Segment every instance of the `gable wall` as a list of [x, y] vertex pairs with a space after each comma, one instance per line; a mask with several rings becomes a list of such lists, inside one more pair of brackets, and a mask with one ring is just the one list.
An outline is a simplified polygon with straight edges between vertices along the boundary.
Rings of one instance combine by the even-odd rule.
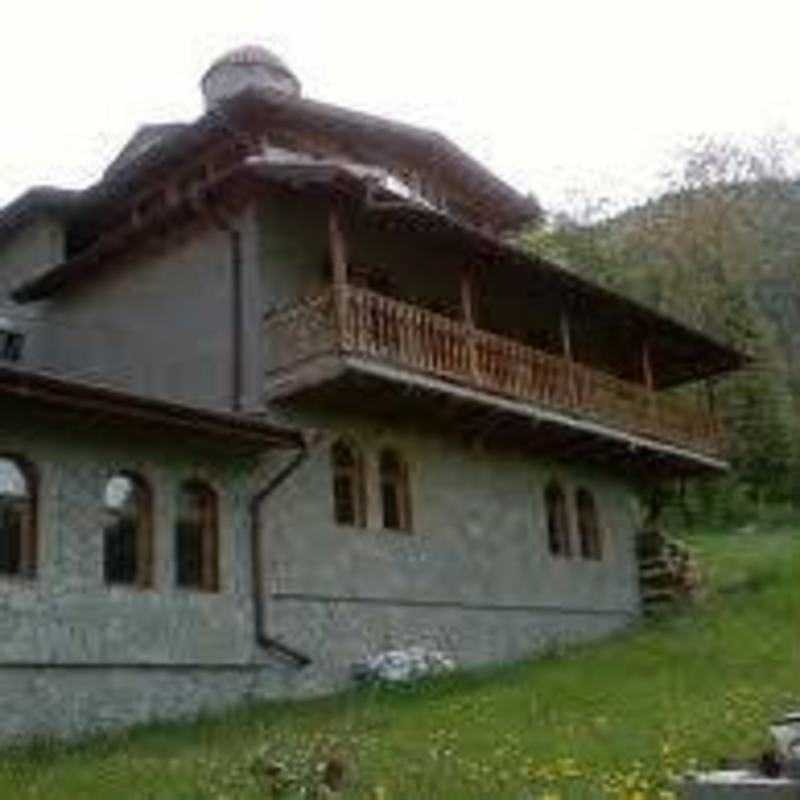
[[[324, 686], [344, 686], [352, 663], [384, 649], [419, 644], [451, 651], [462, 664], [474, 664], [522, 657], [567, 639], [599, 636], [629, 624], [639, 613], [638, 573], [634, 553], [636, 514], [633, 481], [596, 469], [545, 463], [511, 453], [469, 448], [447, 431], [436, 430], [418, 418], [381, 421], [353, 395], [353, 411], [347, 416], [320, 405], [302, 408], [296, 403], [270, 409], [279, 422], [322, 430], [332, 437], [344, 434], [363, 445], [369, 477], [370, 519], [368, 531], [338, 527], [333, 521], [329, 444], [320, 450], [263, 506], [264, 566], [274, 594], [266, 609], [271, 633], [313, 658], [309, 680]], [[262, 262], [265, 310], [281, 308], [326, 286], [327, 219], [323, 202], [269, 205], [262, 222]], [[351, 262], [387, 267], [405, 297], [458, 301], [458, 260], [404, 235], [357, 230], [348, 243]], [[581, 485], [593, 491], [607, 538], [603, 562], [556, 559], [548, 553], [543, 489], [552, 476], [558, 476], [568, 495], [574, 518], [574, 491]], [[408, 457], [412, 484], [414, 535], [381, 531], [377, 458], [384, 445], [393, 444]]]
[[[95, 380], [129, 390], [218, 409], [231, 408], [231, 259], [228, 233], [206, 227], [165, 248], [137, 253], [129, 260], [106, 263], [99, 273], [57, 294], [50, 300], [36, 305], [45, 322], [31, 331], [26, 349], [30, 364], [71, 376]], [[246, 338], [243, 362], [250, 371], [245, 377], [245, 406], [259, 402], [261, 386], [252, 373], [262, 358], [251, 351], [261, 346], [260, 325], [256, 317], [258, 289], [253, 286], [256, 240], [252, 216], [248, 211], [233, 222], [242, 232]]]
[[[448, 435], [408, 424], [370, 423], [368, 413], [345, 416], [296, 408], [286, 412], [286, 419], [325, 430], [332, 437], [344, 435], [362, 446], [366, 462], [369, 521], [367, 529], [337, 526], [333, 519], [329, 444], [317, 449], [295, 478], [267, 501], [263, 514], [265, 559], [274, 596], [269, 612], [270, 628], [277, 637], [308, 653], [327, 683], [345, 684], [352, 663], [381, 650], [416, 645], [440, 648], [467, 665], [520, 658], [567, 640], [597, 637], [629, 624], [639, 613], [638, 573], [634, 550], [637, 511], [632, 481], [599, 470], [550, 463], [507, 452], [469, 448]], [[572, 521], [573, 553], [579, 553], [573, 496], [579, 485], [594, 492], [604, 536], [604, 556], [601, 562], [553, 557], [548, 548], [543, 488], [555, 476], [567, 494]], [[401, 452], [409, 463], [414, 532], [410, 535], [382, 530], [377, 462], [381, 448], [389, 445]]]
[[4, 303], [8, 301], [8, 294], [14, 286], [41, 270], [61, 262], [64, 258], [65, 240], [64, 224], [45, 216], [32, 221], [20, 229], [7, 240], [0, 244], [0, 297]]

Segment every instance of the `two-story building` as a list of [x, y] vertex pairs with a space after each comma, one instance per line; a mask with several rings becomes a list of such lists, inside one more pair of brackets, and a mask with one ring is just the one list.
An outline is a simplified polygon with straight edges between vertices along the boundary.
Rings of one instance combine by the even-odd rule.
[[348, 684], [352, 663], [392, 646], [421, 645], [447, 651], [463, 666], [519, 658], [561, 642], [600, 636], [628, 625], [641, 611], [634, 543], [638, 520], [637, 493], [650, 482], [726, 469], [724, 435], [705, 394], [672, 391], [738, 368], [743, 358], [732, 349], [514, 246], [513, 233], [541, 218], [540, 209], [439, 134], [305, 98], [298, 80], [278, 58], [260, 48], [242, 48], [219, 59], [202, 79], [206, 111], [194, 123], [142, 126], [96, 184], [84, 190], [32, 189], [0, 212], [0, 406], [0, 699], [0, 734], [63, 733], [218, 707], [248, 697], [273, 697], [331, 690]]

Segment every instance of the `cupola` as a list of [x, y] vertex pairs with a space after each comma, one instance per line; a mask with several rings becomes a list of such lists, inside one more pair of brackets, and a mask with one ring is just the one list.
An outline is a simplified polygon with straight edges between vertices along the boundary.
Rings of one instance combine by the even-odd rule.
[[225, 100], [251, 88], [269, 91], [278, 95], [297, 96], [301, 93], [301, 85], [298, 79], [280, 58], [261, 46], [245, 46], [231, 51], [216, 60], [206, 72], [200, 82], [207, 110], [212, 109]]

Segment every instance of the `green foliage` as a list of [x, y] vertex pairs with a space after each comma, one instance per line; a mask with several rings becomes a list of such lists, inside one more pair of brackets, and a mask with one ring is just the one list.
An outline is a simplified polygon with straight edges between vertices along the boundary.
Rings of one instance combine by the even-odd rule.
[[[529, 249], [701, 329], [753, 356], [752, 367], [717, 381], [718, 408], [729, 429], [734, 480], [703, 488], [705, 503], [713, 498], [721, 507], [740, 498], [750, 505], [794, 499], [800, 478], [798, 447], [800, 428], [796, 411], [800, 370], [800, 349], [794, 346], [793, 332], [800, 324], [794, 305], [776, 303], [776, 297], [800, 297], [800, 184], [790, 179], [784, 165], [786, 153], [772, 141], [749, 149], [726, 142], [699, 140], [691, 146], [667, 181], [668, 191], [661, 197], [611, 218], [603, 215], [602, 204], [590, 203], [578, 219], [558, 218], [550, 226], [525, 235], [521, 243]], [[741, 483], [745, 491], [733, 490], [734, 483]]]
[[340, 765], [344, 783], [343, 800], [523, 798], [607, 798], [615, 800], [666, 800], [672, 797], [672, 779], [690, 767], [714, 768], [721, 758], [755, 757], [768, 743], [767, 724], [778, 713], [796, 707], [800, 694], [796, 629], [800, 539], [796, 514], [778, 530], [763, 528], [693, 534], [690, 540], [710, 581], [703, 604], [674, 617], [643, 623], [638, 629], [597, 645], [555, 649], [544, 659], [438, 679], [416, 694], [368, 690], [305, 702], [267, 703], [189, 724], [154, 725], [73, 745], [49, 743], [7, 751], [0, 758], [0, 797], [61, 799], [250, 800], [331, 797], [319, 788], [333, 764]]

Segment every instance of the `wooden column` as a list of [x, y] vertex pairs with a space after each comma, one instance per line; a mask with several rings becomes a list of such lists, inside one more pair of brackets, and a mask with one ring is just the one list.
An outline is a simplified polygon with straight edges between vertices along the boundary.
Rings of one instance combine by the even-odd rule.
[[475, 281], [476, 269], [471, 266], [464, 266], [461, 271], [460, 280], [460, 289], [462, 313], [462, 317], [467, 330], [466, 355], [469, 371], [473, 378], [478, 379], [477, 357], [474, 332], [475, 328]]
[[348, 271], [347, 248], [340, 212], [336, 206], [332, 205], [329, 214], [329, 249], [332, 267], [332, 277], [334, 296], [336, 327], [339, 346], [344, 346], [346, 337], [347, 289]]
[[560, 324], [563, 352], [563, 356], [567, 363], [568, 367], [568, 384], [569, 397], [574, 405], [577, 401], [577, 395], [573, 365], [573, 354], [572, 347], [571, 332], [568, 313], [565, 309], [561, 309]]
[[707, 406], [709, 415], [714, 416], [716, 415], [716, 406], [715, 383], [713, 379], [709, 378], [706, 382]]
[[471, 267], [462, 267], [460, 284], [461, 294], [461, 300], [463, 320], [468, 327], [475, 328], [474, 287], [474, 282], [475, 270]]
[[649, 417], [655, 421], [657, 410], [651, 359], [651, 349], [649, 339], [644, 339], [642, 345], [642, 365], [643, 381], [648, 393], [648, 407], [647, 412]]
[[711, 436], [718, 446], [721, 442], [722, 431], [719, 424], [717, 409], [716, 392], [715, 393], [716, 383], [712, 377], [706, 380], [706, 393], [708, 422]]
[[642, 368], [645, 387], [651, 392], [654, 392], [654, 387], [651, 362], [650, 348], [650, 344], [648, 340], [644, 340], [642, 347]]
[[333, 282], [335, 287], [345, 286], [347, 282], [347, 254], [346, 243], [343, 231], [340, 213], [338, 207], [332, 206], [329, 215], [329, 246], [333, 272]]

